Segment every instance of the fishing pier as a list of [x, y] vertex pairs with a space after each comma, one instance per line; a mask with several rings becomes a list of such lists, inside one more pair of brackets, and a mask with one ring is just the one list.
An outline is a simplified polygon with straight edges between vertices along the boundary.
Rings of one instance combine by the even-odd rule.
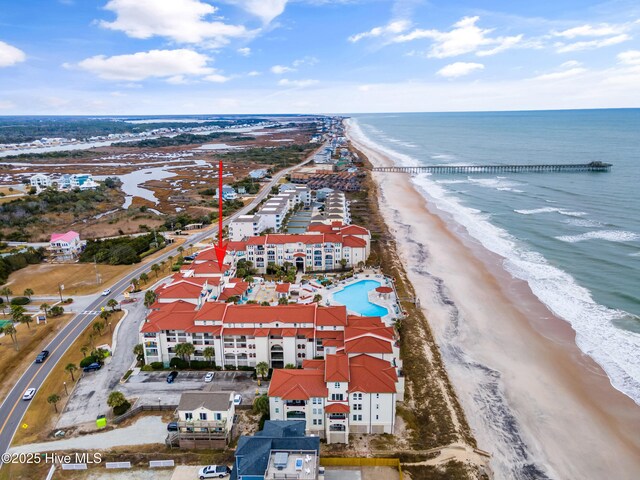
[[371, 169], [375, 172], [404, 173], [416, 174], [421, 173], [446, 174], [473, 174], [496, 173], [537, 173], [558, 172], [562, 173], [585, 172], [609, 172], [613, 164], [595, 161], [584, 164], [548, 164], [526, 165], [522, 164], [518, 165], [471, 165], [467, 166], [451, 165], [403, 166], [377, 167]]

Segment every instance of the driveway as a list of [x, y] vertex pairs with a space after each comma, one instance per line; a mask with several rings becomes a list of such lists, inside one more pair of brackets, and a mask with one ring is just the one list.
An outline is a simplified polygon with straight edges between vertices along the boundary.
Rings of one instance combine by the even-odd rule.
[[[231, 371], [227, 372], [215, 372], [214, 380], [208, 384], [204, 382], [205, 371], [180, 371], [178, 375], [172, 384], [166, 383], [167, 371], [161, 372], [141, 372], [137, 375], [132, 375], [126, 383], [117, 387], [127, 398], [138, 398], [140, 403], [149, 405], [164, 404], [173, 405], [178, 404], [182, 393], [186, 391], [233, 391], [243, 395], [243, 403], [253, 402], [257, 386], [257, 382], [251, 379], [250, 372]], [[264, 381], [260, 391], [267, 391]]]
[[106, 403], [108, 395], [119, 385], [119, 381], [131, 366], [135, 359], [133, 348], [138, 342], [139, 325], [145, 318], [146, 309], [143, 304], [142, 298], [138, 298], [138, 302], [126, 304], [127, 315], [120, 322], [117, 333], [114, 354], [108, 359], [103, 368], [95, 372], [83, 373], [58, 421], [56, 428], [63, 428], [94, 421], [99, 414], [107, 414], [110, 409]]

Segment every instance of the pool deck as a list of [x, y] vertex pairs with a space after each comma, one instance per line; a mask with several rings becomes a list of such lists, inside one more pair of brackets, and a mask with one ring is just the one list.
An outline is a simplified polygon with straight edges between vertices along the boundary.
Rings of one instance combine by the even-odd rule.
[[[322, 295], [324, 304], [327, 305], [344, 305], [334, 299], [334, 294], [343, 290], [344, 288], [364, 280], [373, 280], [378, 282], [383, 286], [388, 286], [393, 288], [393, 293], [386, 295], [379, 294], [373, 289], [368, 292], [368, 301], [373, 304], [385, 308], [389, 313], [381, 317], [382, 321], [389, 326], [393, 325], [396, 319], [401, 318], [401, 309], [398, 304], [397, 297], [392, 279], [379, 273], [371, 271], [366, 273], [366, 272], [356, 274], [350, 279], [341, 281], [334, 285], [328, 288], [319, 289], [318, 293]], [[362, 315], [358, 311], [347, 310], [349, 314], [358, 315]]]

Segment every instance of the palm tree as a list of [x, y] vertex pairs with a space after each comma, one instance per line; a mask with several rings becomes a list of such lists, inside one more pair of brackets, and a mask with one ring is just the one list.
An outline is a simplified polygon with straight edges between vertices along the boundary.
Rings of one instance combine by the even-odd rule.
[[127, 403], [127, 400], [123, 393], [118, 391], [114, 391], [109, 394], [107, 401], [107, 404], [114, 409]]
[[181, 246], [180, 245], [177, 249], [177, 250], [180, 255], [181, 258], [182, 256], [183, 251], [184, 253], [184, 248]]
[[133, 280], [132, 278], [132, 282], [134, 289], [134, 291], [138, 291], [139, 289], [139, 285], [140, 283], [138, 279], [134, 278]]
[[47, 401], [48, 403], [53, 405], [56, 413], [58, 413], [57, 407], [57, 403], [61, 400], [60, 396], [56, 394], [51, 394], [47, 399]]
[[2, 312], [3, 316], [6, 315], [6, 308], [7, 308], [5, 303], [4, 302], [0, 304], [0, 309]]
[[167, 262], [164, 260], [160, 262], [160, 265], [162, 269], [162, 272], [164, 272], [166, 268]]
[[193, 242], [192, 244], [191, 242], [189, 245], [189, 253], [191, 254], [193, 250], [194, 246]]
[[9, 302], [9, 296], [13, 294], [13, 292], [10, 288], [5, 286], [0, 291], [0, 295], [2, 295], [6, 297], [7, 301], [8, 304]]
[[102, 335], [102, 332], [105, 326], [103, 322], [97, 321], [99, 322], [95, 322], [92, 327], [94, 332], [95, 332], [99, 335], [98, 336]]
[[256, 370], [256, 374], [261, 376], [263, 380], [268, 373], [269, 369], [269, 367], [268, 363], [263, 361], [258, 363], [257, 364], [255, 368]]
[[144, 349], [143, 344], [136, 344], [133, 349], [133, 352], [136, 357], [137, 361], [144, 361]]
[[179, 356], [184, 360], [185, 356], [190, 366], [191, 359], [191, 355], [195, 352], [195, 348], [193, 344], [187, 342], [185, 343], [181, 343], [175, 346], [174, 351]]
[[173, 264], [173, 259], [175, 258], [171, 255], [170, 255], [167, 257], [169, 261], [169, 263]]
[[40, 310], [44, 312], [46, 318], [48, 317], [48, 313], [50, 306], [50, 305], [46, 303], [42, 303], [40, 306]]
[[346, 259], [345, 260], [344, 258], [339, 260], [339, 264], [340, 264], [343, 271], [346, 270], [347, 263], [348, 263]]
[[27, 325], [28, 329], [30, 329], [29, 323], [33, 321], [33, 317], [31, 315], [25, 314], [21, 314], [23, 315], [20, 315], [18, 319], [17, 319], [19, 323], [22, 323]]
[[90, 348], [90, 346], [88, 345], [83, 345], [80, 349], [83, 356], [84, 357], [86, 357], [88, 352], [89, 352]]
[[160, 271], [160, 267], [158, 264], [154, 263], [151, 267], [151, 271], [152, 271], [156, 274], [156, 278], [158, 278], [159, 274], [158, 272]]
[[139, 278], [140, 282], [144, 283], [146, 285], [149, 279], [148, 275], [146, 273], [142, 273]]
[[102, 310], [99, 316], [102, 319], [106, 322], [112, 314], [112, 312], [107, 310], [103, 310], [103, 312]]
[[75, 381], [74, 374], [75, 370], [76, 372], [78, 368], [77, 367], [74, 363], [70, 363], [65, 366], [65, 371], [69, 373], [71, 375], [72, 381], [72, 382]]
[[205, 347], [203, 350], [203, 357], [209, 361], [211, 365], [212, 364], [212, 360], [215, 355], [215, 351], [213, 347], [209, 346], [210, 347]]
[[111, 308], [112, 312], [115, 311], [115, 307], [119, 306], [118, 305], [118, 301], [114, 299], [110, 299], [107, 303], [106, 305]]
[[157, 297], [156, 293], [152, 290], [149, 290], [145, 293], [144, 302], [145, 307], [149, 308], [153, 303], [155, 303]]
[[17, 305], [12, 305], [10, 308], [11, 316], [14, 322], [18, 322], [21, 315], [23, 315], [26, 311], [26, 310], [23, 306]]
[[31, 300], [31, 298], [34, 293], [34, 291], [30, 288], [26, 288], [23, 293], [23, 295], [27, 297]]
[[12, 324], [7, 324], [2, 330], [5, 335], [9, 335], [14, 343], [14, 348], [18, 351], [17, 332], [15, 328]]

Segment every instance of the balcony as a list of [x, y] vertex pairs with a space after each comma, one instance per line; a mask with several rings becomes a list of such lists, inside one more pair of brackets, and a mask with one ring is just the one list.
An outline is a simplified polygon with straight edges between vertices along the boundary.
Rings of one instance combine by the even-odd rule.
[[305, 412], [301, 411], [291, 411], [286, 414], [287, 419], [296, 420], [303, 420], [307, 417], [306, 416]]
[[335, 424], [329, 426], [329, 430], [332, 431], [341, 432], [345, 432], [346, 430], [346, 426], [342, 424]]
[[302, 400], [288, 400], [286, 401], [285, 402], [285, 406], [290, 407], [305, 407], [307, 402]]
[[346, 414], [340, 413], [333, 413], [328, 415], [329, 420], [346, 420]]

